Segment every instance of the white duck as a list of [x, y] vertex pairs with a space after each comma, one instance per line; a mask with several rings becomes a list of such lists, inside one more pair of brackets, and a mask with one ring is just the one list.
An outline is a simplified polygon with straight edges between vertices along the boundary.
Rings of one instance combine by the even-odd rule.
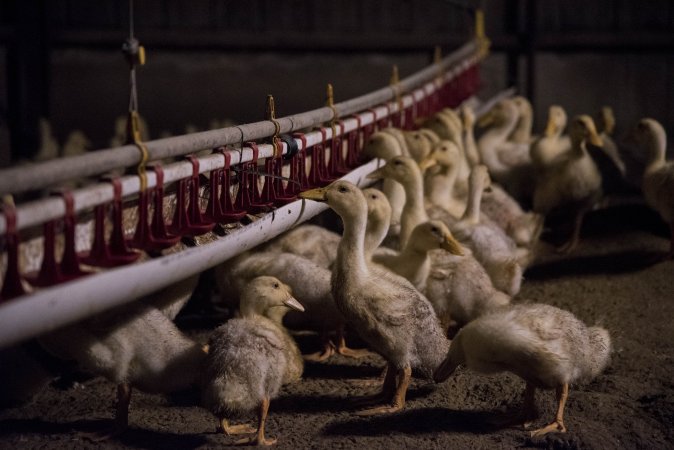
[[435, 145], [427, 160], [435, 162], [436, 165], [427, 169], [424, 179], [424, 191], [430, 204], [427, 209], [429, 216], [436, 218], [444, 217], [443, 211], [436, 211], [436, 208], [440, 208], [449, 214], [448, 220], [461, 218], [466, 208], [466, 197], [457, 194], [455, 187], [460, 165], [461, 151], [455, 143], [449, 140], [442, 140]]
[[629, 139], [635, 142], [646, 156], [647, 165], [642, 178], [642, 191], [647, 203], [658, 212], [665, 222], [669, 225], [671, 232], [669, 258], [674, 258], [674, 161], [666, 161], [666, 132], [659, 122], [650, 118], [645, 118], [640, 120], [634, 129], [630, 132]]
[[503, 99], [497, 103], [479, 120], [478, 125], [484, 128], [490, 124], [477, 141], [477, 146], [482, 164], [486, 165], [492, 178], [503, 186], [512, 195], [519, 201], [528, 198], [532, 189], [533, 181], [530, 167], [531, 161], [529, 155], [529, 144], [509, 141], [509, 137], [517, 124], [518, 116], [518, 108], [511, 99]]
[[534, 193], [533, 204], [534, 211], [546, 215], [557, 210], [564, 209], [573, 213], [574, 228], [570, 240], [557, 250], [568, 253], [578, 245], [582, 223], [585, 215], [601, 197], [601, 175], [592, 159], [587, 152], [587, 142], [597, 146], [602, 146], [602, 142], [597, 133], [593, 120], [587, 115], [576, 116], [571, 124], [569, 132], [571, 139], [572, 145], [570, 150], [560, 155], [548, 168], [544, 177], [538, 177]]
[[566, 432], [563, 414], [570, 384], [590, 380], [598, 375], [608, 365], [611, 349], [611, 340], [608, 331], [599, 327], [588, 327], [569, 312], [545, 304], [528, 304], [502, 308], [473, 321], [461, 329], [453, 341], [446, 359], [436, 371], [434, 377], [437, 383], [446, 380], [460, 364], [474, 371], [484, 373], [511, 372], [526, 380], [525, 401], [523, 410], [515, 420], [527, 426], [537, 415], [535, 411], [535, 388], [555, 389], [558, 405], [555, 421], [532, 432], [532, 436], [544, 435], [550, 432]]
[[531, 103], [524, 96], [516, 96], [511, 99], [517, 108], [518, 114], [517, 122], [508, 140], [515, 143], [528, 145], [535, 139], [532, 135], [533, 121], [533, 109]]
[[518, 260], [526, 261], [529, 256], [526, 249], [518, 249], [513, 240], [504, 233], [503, 229], [487, 220], [480, 220], [480, 205], [484, 189], [488, 189], [491, 183], [486, 166], [479, 165], [472, 169], [469, 181], [469, 195], [467, 207], [461, 220], [448, 226], [458, 240], [471, 249], [475, 257], [485, 268], [496, 288], [510, 295], [518, 294], [521, 284], [522, 268]]
[[406, 200], [403, 208], [401, 212], [400, 222], [401, 226], [400, 230], [399, 241], [400, 248], [404, 248], [415, 226], [428, 220], [424, 202], [423, 179], [421, 169], [411, 157], [397, 156], [389, 160], [387, 164], [370, 173], [367, 177], [373, 179], [391, 179], [403, 186]]
[[[117, 385], [117, 406], [114, 425], [110, 430], [91, 436], [99, 441], [122, 433], [128, 424], [128, 411], [132, 388], [137, 388], [145, 392], [166, 393], [186, 388], [196, 382], [206, 354], [203, 346], [184, 335], [160, 309], [140, 302], [60, 329], [40, 337], [40, 344], [48, 351], [62, 359], [76, 361], [83, 371], [103, 376]], [[165, 296], [170, 294], [170, 288], [162, 290]]]
[[437, 366], [448, 346], [448, 342], [441, 329], [432, 307], [426, 298], [415, 289], [407, 280], [377, 266], [367, 264], [364, 253], [364, 240], [367, 215], [367, 204], [361, 191], [350, 182], [339, 180], [326, 187], [300, 193], [300, 197], [326, 202], [343, 220], [344, 230], [332, 276], [332, 292], [338, 307], [350, 325], [354, 327], [370, 347], [382, 355], [389, 363], [382, 396], [387, 399], [393, 394], [391, 404], [364, 411], [362, 415], [367, 415], [399, 411], [404, 407], [407, 388], [409, 384], [413, 366], [427, 374]]
[[559, 155], [571, 149], [571, 143], [570, 138], [566, 135], [562, 135], [567, 123], [567, 116], [565, 111], [560, 105], [550, 105], [548, 112], [548, 120], [543, 134], [531, 144], [530, 151], [530, 155], [533, 167], [537, 175], [541, 176], [545, 176], [545, 172], [548, 167]]
[[[230, 320], [213, 332], [209, 341], [209, 354], [205, 362], [202, 377], [202, 404], [216, 415], [223, 432], [227, 435], [250, 433], [256, 434], [237, 442], [266, 446], [274, 444], [277, 440], [265, 438], [265, 423], [270, 402], [277, 394], [287, 376], [288, 362], [284, 335], [278, 324], [268, 317], [276, 308], [303, 310], [302, 305], [292, 297], [291, 289], [273, 277], [258, 277], [248, 284], [241, 302], [241, 317]], [[257, 409], [258, 423], [257, 431], [246, 424], [231, 425], [229, 420]]]

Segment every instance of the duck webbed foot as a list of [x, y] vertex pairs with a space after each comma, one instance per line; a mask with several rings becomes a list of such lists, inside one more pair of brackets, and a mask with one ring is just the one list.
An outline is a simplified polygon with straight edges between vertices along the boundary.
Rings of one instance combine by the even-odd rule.
[[551, 423], [544, 427], [533, 431], [530, 433], [531, 437], [543, 436], [544, 435], [551, 432], [558, 432], [563, 433], [567, 431], [563, 421], [563, 414], [566, 401], [568, 394], [568, 384], [564, 384], [556, 389], [556, 395], [558, 403], [558, 408], [555, 420]]
[[103, 430], [99, 430], [94, 432], [84, 432], [78, 433], [79, 436], [85, 439], [96, 442], [102, 442], [122, 434], [128, 428], [128, 411], [131, 395], [131, 386], [124, 383], [117, 386], [117, 397], [116, 412], [114, 422], [111, 426]]
[[351, 349], [346, 345], [345, 340], [343, 333], [339, 333], [338, 338], [338, 344], [336, 350], [337, 353], [343, 356], [357, 359], [360, 358], [377, 355], [376, 354], [366, 349]]
[[217, 431], [222, 432], [226, 435], [248, 434], [256, 432], [256, 428], [248, 424], [243, 424], [231, 425], [226, 418], [220, 418], [220, 425]]
[[270, 400], [266, 397], [261, 403], [258, 412], [258, 426], [257, 430], [253, 429], [253, 433], [256, 431], [255, 435], [235, 441], [235, 445], [245, 445], [268, 446], [274, 445], [278, 440], [274, 438], [265, 438], [265, 423], [268, 412]]
[[310, 354], [302, 355], [302, 356], [305, 361], [315, 362], [319, 362], [324, 361], [328, 359], [335, 354], [336, 348], [334, 344], [329, 340], [324, 341], [324, 346], [322, 350], [318, 352]]
[[389, 398], [390, 385], [394, 385], [393, 398], [389, 405], [384, 405], [364, 410], [357, 412], [356, 415], [361, 416], [369, 416], [394, 413], [403, 409], [405, 404], [405, 400], [406, 392], [410, 382], [411, 376], [411, 367], [405, 367], [401, 369], [397, 369], [389, 364], [383, 388], [380, 397]]

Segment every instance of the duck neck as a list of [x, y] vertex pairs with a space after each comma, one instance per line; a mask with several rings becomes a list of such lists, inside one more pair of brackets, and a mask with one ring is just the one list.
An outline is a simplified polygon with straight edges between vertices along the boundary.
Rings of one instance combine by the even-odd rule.
[[444, 206], [454, 198], [454, 188], [458, 173], [457, 165], [453, 164], [449, 166], [442, 166], [438, 172], [430, 177], [432, 177], [428, 186], [428, 193], [430, 201], [435, 205]]
[[380, 217], [375, 217], [375, 215], [370, 215], [367, 221], [367, 225], [364, 240], [364, 253], [365, 261], [367, 262], [371, 261], [373, 252], [380, 246], [387, 234], [390, 224], [390, 218]]
[[404, 248], [414, 228], [418, 224], [428, 220], [428, 217], [424, 206], [423, 191], [423, 182], [420, 170], [402, 184], [405, 190], [406, 200], [402, 213], [401, 220], [400, 245]]
[[259, 316], [263, 314], [256, 307], [255, 302], [251, 301], [244, 297], [240, 303], [239, 309], [240, 317], [245, 318], [251, 318], [255, 316]]
[[645, 173], [650, 173], [655, 171], [666, 164], [666, 141], [663, 137], [654, 135], [648, 144], [648, 148], [644, 149], [649, 153], [646, 154], [651, 155], [650, 159], [646, 166]]
[[411, 240], [395, 258], [396, 262], [396, 266], [404, 268], [404, 273], [399, 273], [419, 289], [425, 284], [430, 271], [430, 261], [427, 250], [415, 247]]
[[361, 207], [357, 214], [352, 213], [351, 217], [343, 218], [344, 226], [343, 234], [338, 247], [338, 253], [336, 263], [336, 270], [347, 276], [359, 276], [368, 273], [365, 257], [364, 244], [367, 221], [367, 211], [365, 205], [359, 205]]
[[469, 194], [465, 212], [462, 217], [461, 221], [476, 224], [480, 222], [480, 212], [483, 189], [483, 182], [476, 178], [477, 179], [472, 179], [469, 188]]
[[583, 157], [587, 155], [586, 142], [587, 142], [585, 138], [571, 135], [571, 150], [570, 154], [578, 158]]
[[511, 140], [517, 143], [528, 143], [531, 138], [532, 120], [532, 115], [527, 112], [523, 112], [520, 116], [516, 123], [516, 125], [511, 135]]
[[463, 137], [464, 143], [464, 150], [467, 161], [471, 168], [479, 164], [481, 164], [480, 157], [478, 152], [474, 134], [474, 128], [473, 124], [467, 124], [465, 128]]
[[498, 157], [496, 149], [507, 140], [514, 128], [517, 120], [517, 116], [505, 115], [501, 123], [494, 126], [487, 130], [478, 141], [478, 149], [480, 158], [485, 165], [489, 168], [490, 172], [494, 172], [498, 173], [508, 170], [501, 162]]

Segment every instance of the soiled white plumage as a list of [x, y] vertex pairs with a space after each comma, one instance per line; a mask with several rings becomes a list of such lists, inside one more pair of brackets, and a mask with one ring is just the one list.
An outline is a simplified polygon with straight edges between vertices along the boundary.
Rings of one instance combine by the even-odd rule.
[[289, 287], [273, 277], [265, 276], [255, 278], [246, 285], [241, 301], [241, 317], [230, 320], [212, 332], [209, 342], [209, 354], [205, 362], [202, 377], [202, 404], [217, 416], [225, 433], [230, 435], [231, 429], [228, 421], [258, 409], [259, 426], [256, 438], [251, 438], [250, 442], [258, 444], [272, 444], [264, 437], [264, 425], [270, 400], [275, 397], [284, 381], [290, 379], [287, 343], [286, 336], [277, 323], [269, 317], [279, 318], [273, 310], [293, 308], [302, 311], [302, 306], [292, 296]]
[[276, 253], [291, 253], [305, 258], [326, 269], [330, 267], [336, 257], [337, 247], [341, 236], [337, 233], [317, 225], [309, 224], [304, 224], [286, 232], [277, 238], [262, 246], [261, 250]]
[[549, 305], [539, 304], [529, 304], [505, 307], [485, 315], [466, 325], [453, 340], [447, 357], [435, 374], [436, 381], [442, 381], [449, 377], [460, 364], [478, 372], [491, 373], [510, 371], [527, 381], [527, 393], [524, 414], [519, 418], [524, 422], [532, 418], [534, 388], [557, 388], [559, 407], [555, 421], [549, 425], [533, 432], [532, 435], [541, 435], [551, 431], [566, 431], [563, 421], [563, 411], [569, 384], [587, 381], [597, 376], [608, 365], [611, 349], [611, 341], [608, 331], [599, 327], [588, 327], [569, 312]]
[[486, 167], [481, 165], [473, 168], [469, 182], [469, 198], [466, 210], [460, 221], [450, 225], [450, 229], [457, 239], [472, 250], [475, 257], [485, 268], [496, 288], [510, 295], [515, 295], [519, 290], [521, 285], [522, 269], [518, 262], [519, 258], [526, 258], [527, 254], [522, 254], [523, 249], [518, 249], [513, 240], [498, 226], [480, 218], [480, 204], [483, 190], [490, 185], [490, 181]]
[[325, 188], [311, 190], [300, 194], [305, 198], [328, 202], [330, 206], [344, 221], [344, 230], [332, 276], [332, 292], [338, 307], [350, 325], [354, 327], [371, 348], [381, 354], [388, 361], [390, 377], [398, 374], [392, 406], [375, 409], [368, 413], [395, 412], [403, 407], [405, 395], [411, 374], [411, 368], [416, 367], [428, 374], [439, 362], [438, 358], [449, 345], [443, 333], [430, 303], [405, 279], [388, 271], [366, 263], [363, 249], [367, 211], [367, 204], [361, 191], [351, 183], [344, 181], [337, 181]]

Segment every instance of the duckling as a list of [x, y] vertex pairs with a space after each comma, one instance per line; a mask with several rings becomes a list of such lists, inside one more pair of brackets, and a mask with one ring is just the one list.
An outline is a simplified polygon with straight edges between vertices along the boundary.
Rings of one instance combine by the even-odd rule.
[[538, 175], [543, 176], [548, 166], [561, 154], [569, 150], [571, 146], [570, 138], [566, 135], [562, 135], [567, 123], [567, 116], [565, 111], [560, 105], [550, 105], [548, 112], [548, 119], [544, 133], [530, 145], [530, 155], [533, 167]]
[[496, 288], [510, 295], [518, 294], [521, 284], [522, 268], [517, 260], [528, 260], [528, 252], [524, 249], [518, 249], [513, 240], [506, 235], [503, 229], [492, 223], [480, 218], [480, 206], [483, 190], [489, 188], [491, 182], [486, 166], [480, 165], [473, 168], [469, 181], [469, 198], [465, 213], [460, 220], [450, 226], [450, 229], [457, 239], [472, 250], [475, 257], [485, 268]]
[[588, 152], [593, 159], [602, 177], [602, 191], [604, 196], [609, 196], [615, 194], [633, 193], [634, 190], [628, 187], [625, 180], [626, 170], [626, 166], [620, 155], [616, 144], [612, 137], [615, 126], [615, 118], [612, 108], [608, 106], [601, 107], [597, 124], [599, 135], [603, 145], [600, 147], [588, 145]]
[[366, 263], [364, 252], [364, 239], [367, 214], [367, 206], [363, 193], [349, 181], [339, 180], [325, 187], [302, 192], [299, 197], [325, 202], [342, 218], [344, 229], [332, 275], [332, 291], [336, 304], [350, 325], [354, 327], [371, 348], [378, 352], [387, 360], [388, 366], [382, 397], [388, 399], [394, 390], [391, 404], [362, 411], [362, 416], [399, 411], [404, 407], [407, 388], [411, 379], [412, 367], [416, 367], [426, 374], [438, 365], [449, 345], [431, 305], [407, 280], [384, 269]]
[[[366, 158], [379, 158], [386, 161], [398, 155], [410, 156], [403, 138], [401, 143], [398, 137], [384, 131], [380, 131], [372, 135], [363, 149], [363, 156]], [[391, 220], [390, 233], [395, 236], [399, 234], [400, 230], [400, 218], [405, 201], [404, 190], [400, 184], [392, 180], [383, 180], [382, 189], [389, 201], [392, 209]]]
[[516, 96], [511, 99], [517, 108], [518, 112], [518, 118], [515, 126], [508, 138], [509, 141], [519, 144], [524, 144], [528, 145], [535, 139], [532, 135], [533, 121], [533, 109], [531, 103], [524, 96]]
[[[117, 385], [117, 406], [114, 425], [110, 430], [90, 436], [97, 440], [107, 439], [123, 432], [128, 424], [128, 411], [132, 387], [151, 393], [171, 392], [186, 388], [197, 382], [197, 375], [206, 356], [206, 351], [204, 347], [181, 333], [172, 320], [156, 307], [139, 302], [54, 331], [39, 338], [40, 344], [48, 351], [61, 359], [75, 361], [85, 372], [103, 376]], [[170, 296], [170, 287], [160, 291]]]
[[384, 252], [375, 252], [372, 258], [372, 262], [382, 265], [410, 281], [420, 292], [424, 292], [427, 279], [431, 269], [431, 261], [426, 254], [431, 250], [440, 248], [459, 256], [463, 255], [462, 247], [451, 234], [445, 225], [440, 220], [432, 220], [420, 224], [415, 227], [407, 244], [401, 252], [390, 251]]
[[453, 219], [457, 220], [463, 215], [466, 205], [465, 198], [456, 194], [455, 185], [459, 170], [461, 154], [457, 145], [453, 142], [449, 140], [442, 140], [435, 145], [432, 152], [427, 159], [434, 162], [436, 165], [426, 171], [424, 179], [424, 191], [428, 198], [430, 204], [427, 209], [430, 217], [437, 213], [437, 218], [446, 216], [440, 211], [436, 211], [436, 208], [440, 208], [446, 211], [451, 217], [446, 218], [449, 220]]
[[640, 120], [636, 126], [630, 133], [628, 138], [635, 142], [646, 156], [647, 165], [642, 178], [642, 189], [644, 197], [649, 206], [656, 210], [669, 226], [671, 231], [669, 258], [674, 258], [674, 161], [666, 161], [666, 132], [659, 122], [650, 118], [645, 118]]
[[599, 375], [608, 364], [611, 350], [611, 339], [607, 330], [599, 327], [588, 327], [569, 312], [546, 304], [527, 304], [505, 307], [476, 319], [461, 329], [453, 341], [447, 356], [434, 375], [435, 382], [441, 382], [447, 379], [460, 364], [472, 370], [483, 373], [511, 372], [526, 380], [525, 401], [523, 410], [515, 420], [527, 426], [536, 417], [535, 406], [535, 388], [555, 388], [558, 405], [555, 420], [550, 424], [531, 432], [531, 436], [540, 436], [552, 432], [566, 432], [563, 418], [564, 408], [568, 396], [569, 384], [588, 381]]
[[490, 126], [480, 137], [476, 143], [482, 164], [486, 165], [492, 178], [501, 185], [514, 197], [521, 202], [527, 200], [533, 188], [533, 177], [530, 170], [529, 143], [524, 143], [509, 141], [508, 138], [516, 126], [519, 114], [516, 104], [510, 99], [503, 99], [498, 102], [484, 115], [480, 118], [478, 125], [483, 128]]
[[[256, 432], [253, 436], [237, 442], [268, 446], [274, 444], [277, 440], [265, 438], [265, 423], [271, 398], [276, 397], [285, 377], [288, 365], [284, 335], [277, 324], [268, 318], [272, 310], [278, 308], [290, 308], [303, 312], [303, 306], [293, 298], [289, 287], [273, 277], [264, 276], [255, 278], [247, 285], [241, 301], [241, 317], [232, 319], [213, 331], [209, 341], [209, 353], [204, 365], [202, 380], [202, 402], [218, 419], [223, 432], [228, 435]], [[229, 420], [257, 409], [258, 426], [256, 431], [246, 424], [231, 425]]]
[[546, 215], [556, 210], [564, 208], [573, 212], [574, 216], [574, 227], [571, 238], [557, 250], [564, 253], [572, 251], [577, 245], [579, 241], [582, 222], [585, 215], [601, 197], [601, 175], [592, 159], [587, 153], [587, 142], [601, 147], [602, 142], [596, 131], [592, 118], [586, 115], [576, 116], [572, 122], [569, 130], [572, 144], [571, 149], [558, 157], [548, 168], [544, 177], [538, 177], [534, 193], [533, 206], [534, 211]]
[[461, 246], [452, 235], [446, 225], [440, 221], [433, 220], [417, 225], [405, 250], [400, 253], [391, 252], [374, 254], [373, 261], [384, 266], [412, 282], [419, 291], [425, 294], [432, 305], [440, 321], [442, 328], [451, 334], [470, 321], [491, 310], [509, 303], [511, 298], [506, 294], [495, 289], [488, 274], [472, 255], [470, 250]]
[[421, 169], [412, 158], [403, 156], [397, 156], [390, 159], [387, 164], [370, 173], [367, 177], [373, 179], [391, 179], [401, 184], [404, 190], [406, 200], [400, 216], [400, 229], [399, 242], [400, 248], [404, 248], [414, 228], [417, 224], [428, 220], [428, 216], [424, 207], [423, 190], [423, 180]]
[[450, 108], [445, 108], [434, 115], [424, 122], [422, 126], [426, 129], [430, 129], [438, 136], [440, 140], [449, 140], [455, 143], [461, 151], [461, 157], [457, 180], [457, 186], [462, 193], [462, 189], [466, 184], [470, 168], [465, 156], [463, 145], [463, 124], [461, 119], [457, 112]]

